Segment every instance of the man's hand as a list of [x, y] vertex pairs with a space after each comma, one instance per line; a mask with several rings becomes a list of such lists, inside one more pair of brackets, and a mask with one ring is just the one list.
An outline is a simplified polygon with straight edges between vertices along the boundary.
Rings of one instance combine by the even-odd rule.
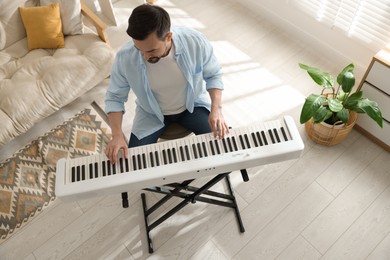
[[222, 138], [227, 134], [229, 133], [229, 129], [225, 121], [222, 113], [222, 109], [219, 107], [212, 107], [210, 112], [209, 119], [209, 123], [213, 133], [214, 137]]
[[227, 134], [229, 133], [229, 129], [224, 119], [222, 112], [222, 105], [221, 107], [222, 99], [222, 90], [218, 89], [209, 89], [208, 91], [210, 95], [211, 101], [211, 109], [209, 117], [209, 123], [212, 131], [214, 135], [214, 137], [222, 138]]
[[105, 154], [112, 164], [115, 164], [118, 160], [118, 154], [120, 150], [123, 150], [125, 158], [128, 158], [128, 146], [124, 137], [121, 126], [122, 126], [122, 120], [123, 112], [110, 112], [112, 113], [108, 113], [108, 118], [112, 132], [112, 139], [107, 146], [105, 150]]
[[105, 150], [105, 154], [112, 164], [115, 164], [118, 160], [119, 159], [118, 155], [120, 150], [123, 150], [125, 158], [128, 158], [128, 146], [123, 136], [119, 137], [112, 138], [112, 139], [108, 144]]

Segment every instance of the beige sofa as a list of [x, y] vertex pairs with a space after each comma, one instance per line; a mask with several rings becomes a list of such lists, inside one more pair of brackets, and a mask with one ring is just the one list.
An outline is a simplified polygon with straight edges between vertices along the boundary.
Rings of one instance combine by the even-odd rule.
[[[0, 146], [8, 142], [17, 136], [25, 132], [37, 122], [58, 110], [98, 84], [108, 77], [114, 57], [114, 52], [108, 43], [105, 33], [105, 24], [83, 4], [74, 0], [6, 0], [0, 2]], [[38, 49], [29, 50], [26, 29], [19, 12], [19, 6], [38, 6], [49, 1], [58, 2], [61, 9], [61, 17], [64, 36], [64, 48]], [[77, 30], [73, 32], [64, 32], [70, 22], [65, 19], [66, 13], [63, 15], [62, 11], [69, 7], [74, 8], [76, 4], [80, 13], [75, 15], [78, 20], [83, 13], [83, 18], [88, 17], [97, 29], [92, 30], [83, 25], [86, 20], [80, 20], [76, 25], [69, 24]]]

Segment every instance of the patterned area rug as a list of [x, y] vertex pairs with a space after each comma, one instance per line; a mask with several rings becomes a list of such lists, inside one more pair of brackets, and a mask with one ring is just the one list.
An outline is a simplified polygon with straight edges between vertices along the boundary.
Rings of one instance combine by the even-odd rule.
[[93, 154], [103, 152], [106, 145], [110, 139], [110, 129], [103, 119], [92, 106], [91, 106], [68, 120], [48, 133], [45, 134], [29, 144], [17, 152], [10, 158], [3, 162], [0, 162], [0, 244], [31, 220], [35, 216], [45, 208], [49, 206], [51, 202], [55, 200], [55, 173], [57, 160], [64, 157], [74, 158]]

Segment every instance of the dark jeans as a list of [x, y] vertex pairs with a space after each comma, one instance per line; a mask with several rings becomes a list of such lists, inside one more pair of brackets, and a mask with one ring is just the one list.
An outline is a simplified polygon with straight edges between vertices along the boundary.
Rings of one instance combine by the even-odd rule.
[[201, 107], [195, 107], [193, 113], [191, 113], [187, 110], [179, 114], [173, 115], [164, 116], [164, 122], [165, 126], [152, 134], [141, 139], [139, 139], [133, 134], [131, 134], [129, 143], [128, 147], [135, 147], [149, 144], [156, 143], [158, 139], [163, 133], [167, 127], [171, 122], [175, 122], [197, 135], [198, 134], [202, 134], [212, 132], [208, 122], [209, 112], [207, 108]]

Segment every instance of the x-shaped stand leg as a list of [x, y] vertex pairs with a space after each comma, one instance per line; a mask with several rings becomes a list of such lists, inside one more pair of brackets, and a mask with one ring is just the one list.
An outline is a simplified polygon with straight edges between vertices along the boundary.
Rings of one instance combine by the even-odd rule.
[[[199, 188], [188, 185], [195, 180], [194, 179], [185, 181], [181, 183], [175, 183], [166, 185], [162, 187], [156, 187], [144, 189], [145, 190], [166, 195], [148, 209], [146, 203], [146, 197], [145, 192], [141, 194], [147, 238], [148, 240], [148, 245], [149, 253], [153, 253], [153, 246], [150, 234], [151, 231], [185, 206], [191, 203], [198, 201], [225, 207], [234, 208], [239, 227], [241, 233], [245, 231], [235, 196], [230, 181], [229, 173], [219, 174]], [[173, 197], [178, 197], [182, 199], [182, 201], [152, 223], [149, 223], [149, 216], [156, 210]], [[224, 178], [226, 179], [228, 190], [228, 194], [211, 191], [208, 190]], [[192, 193], [183, 192], [183, 190], [188, 191]], [[245, 170], [242, 170], [243, 176]], [[206, 197], [201, 195], [208, 195]]]

